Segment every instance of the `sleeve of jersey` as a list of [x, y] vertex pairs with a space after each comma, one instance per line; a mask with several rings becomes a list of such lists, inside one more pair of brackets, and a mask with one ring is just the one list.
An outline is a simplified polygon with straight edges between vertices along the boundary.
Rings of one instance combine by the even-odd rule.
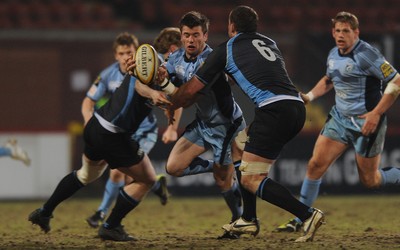
[[204, 63], [198, 70], [195, 74], [195, 75], [204, 85], [212, 84], [219, 75], [222, 71], [223, 73], [226, 63], [226, 47], [222, 45], [220, 45], [210, 53]]
[[101, 99], [105, 94], [106, 92], [106, 88], [105, 84], [104, 75], [102, 74], [100, 74], [93, 83], [86, 95], [87, 97], [96, 102], [97, 101]]
[[360, 67], [367, 75], [371, 75], [379, 79], [384, 81], [386, 83], [388, 82], [396, 75], [397, 71], [389, 62], [385, 60], [385, 59], [381, 53], [375, 49], [364, 51], [366, 52], [362, 54], [360, 54]]

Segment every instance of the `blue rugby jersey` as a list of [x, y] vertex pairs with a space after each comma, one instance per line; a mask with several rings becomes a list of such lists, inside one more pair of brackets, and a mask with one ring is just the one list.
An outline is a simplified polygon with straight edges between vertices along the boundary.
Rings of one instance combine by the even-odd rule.
[[345, 55], [341, 55], [337, 47], [333, 48], [329, 53], [327, 60], [327, 70], [326, 75], [333, 83], [336, 94], [335, 97], [336, 107], [339, 112], [347, 116], [355, 116], [360, 115], [372, 110], [381, 99], [384, 88], [389, 81], [394, 77], [397, 72], [385, 59], [379, 51], [364, 41], [359, 40], [350, 53]]
[[94, 114], [104, 128], [111, 132], [118, 133], [135, 133], [145, 118], [151, 113], [152, 109], [148, 99], [138, 94], [135, 90], [135, 84], [136, 78], [126, 74], [120, 86], [115, 91], [107, 103], [94, 112]]
[[[102, 97], [107, 96], [111, 96], [121, 84], [124, 79], [125, 75], [120, 71], [119, 64], [118, 62], [115, 62], [102, 71], [97, 78], [87, 93], [86, 96], [93, 100], [95, 102], [99, 101]], [[140, 129], [144, 131], [153, 131], [157, 125], [157, 121], [155, 115], [150, 113], [143, 121], [140, 125]], [[129, 78], [133, 85], [136, 78], [132, 77]]]
[[244, 92], [254, 103], [258, 108], [268, 104], [281, 100], [293, 100], [302, 101], [296, 88], [292, 83], [287, 73], [282, 55], [275, 42], [271, 39], [259, 33], [240, 33], [220, 45], [211, 53], [203, 67], [197, 71], [196, 77], [206, 85], [212, 84], [214, 76], [220, 71], [223, 70], [232, 77]]
[[[195, 102], [196, 110], [196, 117], [207, 124], [224, 124], [233, 122], [236, 119], [242, 116], [242, 112], [239, 106], [235, 101], [232, 95], [231, 89], [226, 76], [222, 72], [221, 70], [216, 80], [220, 84], [201, 91], [201, 97]], [[202, 65], [212, 50], [207, 44], [205, 48], [195, 59], [190, 60], [186, 57], [184, 48], [181, 48], [170, 55], [169, 59], [166, 63], [165, 66], [168, 72], [172, 83], [178, 87], [191, 79], [195, 73]]]

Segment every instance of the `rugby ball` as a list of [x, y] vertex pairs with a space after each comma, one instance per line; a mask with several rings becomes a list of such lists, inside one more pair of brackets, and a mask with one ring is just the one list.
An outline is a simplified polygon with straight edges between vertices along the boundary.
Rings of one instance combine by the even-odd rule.
[[159, 61], [157, 52], [156, 51], [151, 45], [147, 44], [143, 44], [138, 47], [138, 48], [135, 55], [136, 64], [135, 73], [136, 77], [144, 84], [148, 85], [152, 84], [155, 79], [157, 75], [159, 65]]

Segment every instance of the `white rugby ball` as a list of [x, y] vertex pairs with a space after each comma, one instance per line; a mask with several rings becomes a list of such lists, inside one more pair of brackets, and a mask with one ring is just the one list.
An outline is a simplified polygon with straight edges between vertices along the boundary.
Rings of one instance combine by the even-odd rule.
[[135, 73], [136, 77], [144, 84], [148, 85], [152, 84], [155, 79], [157, 75], [159, 65], [159, 61], [157, 52], [156, 51], [151, 45], [147, 44], [143, 44], [138, 47], [138, 48], [135, 55], [136, 64]]

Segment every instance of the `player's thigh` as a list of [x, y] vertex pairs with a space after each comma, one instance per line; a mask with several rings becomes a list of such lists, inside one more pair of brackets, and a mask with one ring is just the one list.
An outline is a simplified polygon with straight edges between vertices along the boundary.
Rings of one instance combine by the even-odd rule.
[[127, 175], [131, 177], [135, 180], [135, 182], [147, 184], [145, 185], [151, 185], [155, 182], [156, 178], [156, 174], [154, 169], [148, 156], [144, 154], [143, 160], [138, 163], [132, 166], [128, 167], [122, 167], [118, 168], [118, 170]]
[[313, 154], [308, 164], [307, 175], [313, 179], [316, 178], [320, 178], [326, 171], [333, 162], [347, 149], [348, 145], [334, 140], [327, 137], [323, 135], [319, 135], [316, 142], [313, 150]]
[[205, 148], [194, 143], [183, 137], [181, 137], [176, 143], [173, 148], [168, 158], [167, 164], [167, 168], [168, 172], [172, 172], [180, 170], [186, 169], [193, 160], [195, 158], [206, 151]]

